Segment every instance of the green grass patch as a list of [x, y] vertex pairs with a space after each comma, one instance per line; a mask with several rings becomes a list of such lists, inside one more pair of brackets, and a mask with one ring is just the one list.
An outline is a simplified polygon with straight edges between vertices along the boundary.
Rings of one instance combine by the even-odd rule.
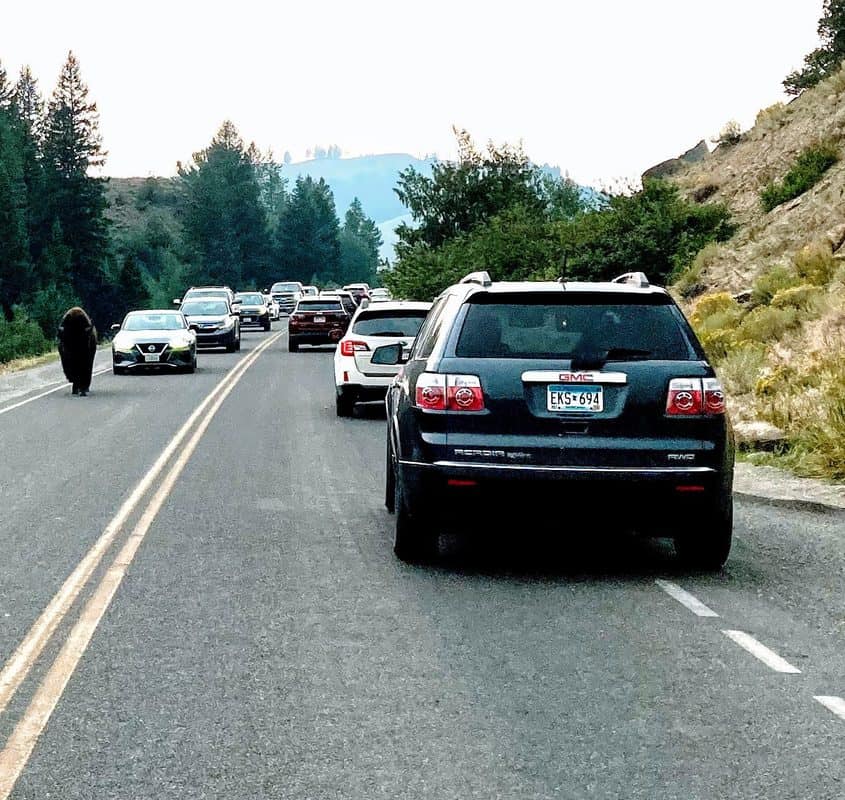
[[0, 318], [0, 364], [23, 358], [38, 356], [49, 351], [53, 345], [45, 336], [40, 326], [19, 310], [11, 321]]
[[780, 205], [801, 195], [817, 183], [828, 169], [836, 163], [839, 157], [837, 146], [830, 142], [824, 142], [808, 148], [801, 153], [793, 166], [780, 181], [770, 182], [759, 194], [764, 209], [767, 213]]

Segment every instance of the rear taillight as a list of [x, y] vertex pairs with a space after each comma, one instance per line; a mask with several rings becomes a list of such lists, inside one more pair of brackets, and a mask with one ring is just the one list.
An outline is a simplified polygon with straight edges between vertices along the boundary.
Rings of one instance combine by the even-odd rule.
[[725, 396], [720, 382], [713, 378], [704, 379], [694, 378], [678, 378], [670, 381], [666, 407], [666, 413], [670, 416], [687, 416], [720, 415], [725, 413]]
[[705, 413], [712, 415], [720, 415], [725, 413], [726, 401], [724, 391], [720, 381], [714, 378], [703, 379], [704, 401], [704, 407]]
[[341, 342], [341, 355], [346, 356], [354, 356], [356, 352], [368, 351], [369, 347], [365, 342], [353, 340], [345, 340]]
[[460, 411], [479, 411], [484, 410], [484, 400], [479, 377], [467, 375], [447, 375], [447, 405], [449, 410]]
[[415, 405], [419, 408], [427, 410], [448, 411], [481, 411], [485, 408], [483, 395], [479, 378], [471, 375], [446, 375], [431, 373], [422, 373], [417, 380], [415, 395]]

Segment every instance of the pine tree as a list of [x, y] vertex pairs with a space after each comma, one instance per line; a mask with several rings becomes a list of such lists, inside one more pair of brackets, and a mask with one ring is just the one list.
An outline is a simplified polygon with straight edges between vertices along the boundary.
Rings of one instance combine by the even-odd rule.
[[786, 93], [792, 95], [798, 95], [805, 89], [815, 86], [822, 80], [842, 67], [845, 56], [845, 0], [824, 0], [823, 13], [818, 25], [818, 34], [821, 40], [821, 46], [807, 55], [804, 61], [804, 67], [789, 74], [782, 83]]
[[201, 265], [194, 277], [205, 282], [225, 283], [239, 289], [247, 276], [263, 281], [266, 277], [269, 240], [266, 215], [260, 200], [261, 190], [254, 165], [234, 124], [226, 120], [218, 131], [208, 148], [194, 154], [192, 164], [186, 167], [180, 165], [179, 172], [182, 181], [185, 231]]
[[53, 219], [50, 215], [46, 191], [44, 170], [41, 154], [41, 136], [44, 120], [44, 103], [38, 89], [37, 82], [29, 66], [24, 66], [14, 87], [12, 101], [12, 111], [18, 124], [22, 150], [24, 177], [27, 189], [29, 210], [27, 223], [28, 227], [30, 251], [32, 262], [37, 265], [51, 236]]
[[340, 283], [346, 283], [363, 281], [371, 284], [375, 281], [379, 259], [379, 249], [382, 243], [382, 237], [374, 221], [365, 215], [360, 200], [355, 197], [346, 213], [343, 227], [340, 232]]
[[122, 307], [122, 315], [131, 311], [148, 307], [150, 300], [150, 294], [145, 284], [143, 274], [132, 254], [126, 256], [118, 277], [118, 286], [120, 299]]
[[113, 314], [106, 302], [109, 293], [104, 291], [108, 283], [106, 259], [108, 244], [104, 180], [90, 175], [89, 171], [103, 166], [105, 158], [98, 129], [97, 105], [89, 101], [87, 86], [82, 82], [78, 60], [70, 52], [49, 103], [44, 128], [43, 152], [46, 194], [49, 199], [49, 215], [60, 222], [65, 244], [70, 248], [73, 286], [78, 295], [95, 317], [110, 318]]
[[17, 130], [7, 109], [0, 109], [0, 303], [6, 318], [11, 319], [13, 306], [18, 303], [24, 291], [28, 290], [31, 280], [31, 264], [29, 251], [26, 218], [27, 214], [27, 198], [20, 141]]
[[0, 110], [7, 109], [11, 103], [13, 95], [13, 87], [9, 84], [7, 73], [1, 62], [0, 63]]
[[300, 176], [283, 208], [276, 231], [276, 264], [286, 277], [306, 282], [315, 274], [320, 275], [321, 283], [336, 282], [340, 276], [340, 255], [339, 226], [332, 192], [325, 180], [314, 181], [310, 176]]

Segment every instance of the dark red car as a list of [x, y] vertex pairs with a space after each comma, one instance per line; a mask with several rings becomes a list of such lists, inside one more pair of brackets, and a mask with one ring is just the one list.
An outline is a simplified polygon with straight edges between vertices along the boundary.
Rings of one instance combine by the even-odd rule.
[[297, 352], [301, 344], [319, 345], [335, 344], [343, 337], [350, 323], [351, 316], [344, 307], [340, 298], [324, 297], [309, 297], [300, 300], [289, 318], [288, 326], [289, 338], [289, 352]]

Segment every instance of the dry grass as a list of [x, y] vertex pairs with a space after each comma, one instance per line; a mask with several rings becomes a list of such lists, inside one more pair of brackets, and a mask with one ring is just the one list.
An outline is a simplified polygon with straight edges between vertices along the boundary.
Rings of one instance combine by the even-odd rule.
[[28, 357], [14, 360], [0, 364], [0, 375], [3, 375], [43, 365], [58, 360], [59, 356], [57, 351], [54, 350], [38, 356]]

